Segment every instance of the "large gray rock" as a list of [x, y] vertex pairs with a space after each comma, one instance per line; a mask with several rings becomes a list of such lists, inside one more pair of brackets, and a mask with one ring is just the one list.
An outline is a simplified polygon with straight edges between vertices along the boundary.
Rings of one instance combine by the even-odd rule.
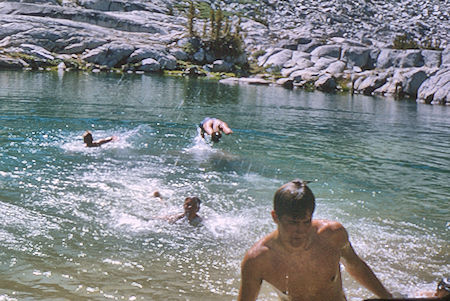
[[391, 77], [389, 78], [388, 78], [385, 84], [378, 88], [373, 91], [373, 94], [382, 95], [400, 95], [400, 94], [402, 90], [402, 79], [400, 79], [395, 77]]
[[137, 70], [147, 72], [156, 72], [161, 70], [161, 66], [159, 62], [152, 58], [147, 58], [143, 60], [142, 60], [141, 64], [137, 69]]
[[400, 52], [399, 61], [399, 63], [397, 67], [403, 68], [418, 67], [424, 66], [424, 61], [421, 50], [407, 50]]
[[422, 54], [425, 68], [426, 67], [438, 67], [441, 65], [442, 55], [442, 51], [432, 50], [422, 50]]
[[370, 48], [362, 47], [343, 47], [341, 56], [341, 60], [346, 62], [348, 67], [352, 69], [355, 65], [356, 66], [362, 69], [362, 70], [369, 69], [370, 65], [370, 56], [371, 50]]
[[294, 85], [294, 80], [289, 78], [281, 78], [276, 81], [276, 84], [288, 89], [292, 89]]
[[30, 65], [23, 60], [19, 58], [13, 58], [0, 54], [0, 70], [5, 69], [21, 69]]
[[334, 77], [328, 74], [326, 74], [321, 76], [320, 76], [316, 82], [315, 81], [314, 85], [318, 90], [326, 92], [332, 92], [336, 90], [337, 85], [335, 80]]
[[326, 57], [321, 57], [316, 61], [315, 62], [313, 67], [318, 71], [327, 69], [332, 64], [337, 62], [337, 60], [336, 58]]
[[[42, 5], [11, 2], [0, 2], [0, 14], [12, 14], [28, 16], [45, 17], [55, 20], [62, 19], [75, 21], [123, 31], [134, 32], [144, 32], [164, 35], [168, 34], [168, 30], [177, 30], [181, 33], [184, 32], [184, 27], [180, 24], [182, 20], [178, 20], [169, 16], [159, 14], [146, 11], [136, 11], [120, 13], [66, 7], [62, 7], [53, 5]], [[160, 22], [162, 18], [166, 19], [169, 23]]]
[[315, 63], [314, 63], [310, 60], [306, 58], [300, 58], [296, 60], [295, 61], [295, 66], [301, 69], [305, 69], [314, 66]]
[[320, 46], [311, 51], [311, 55], [314, 56], [321, 58], [324, 57], [328, 57], [332, 58], [339, 59], [341, 55], [341, 46], [337, 45], [323, 45], [325, 46]]
[[89, 51], [81, 57], [82, 59], [88, 62], [109, 67], [111, 68], [117, 65], [122, 62], [126, 62], [130, 54], [135, 50], [133, 46], [126, 44], [120, 43], [108, 43], [97, 48]]
[[170, 50], [170, 54], [172, 54], [177, 60], [181, 60], [184, 61], [188, 60], [189, 56], [188, 55], [185, 51], [175, 48], [177, 49], [172, 49]]
[[374, 91], [382, 86], [386, 83], [388, 76], [387, 74], [383, 73], [379, 74], [374, 74], [366, 77], [362, 77], [359, 79], [355, 81], [354, 88], [355, 90], [360, 92], [366, 95], [371, 95]]
[[343, 72], [346, 68], [346, 63], [342, 61], [336, 61], [332, 63], [325, 69], [326, 74], [327, 73], [331, 73], [330, 74], [336, 75]]
[[450, 105], [450, 81], [447, 81], [447, 83], [440, 87], [440, 89], [436, 91], [436, 92], [434, 95], [433, 100], [431, 103], [431, 104]]
[[161, 66], [161, 69], [166, 70], [172, 70], [176, 69], [177, 65], [177, 63], [176, 59], [173, 55], [167, 54], [168, 55], [161, 56], [158, 60]]
[[257, 63], [260, 67], [261, 66], [265, 65], [266, 61], [273, 55], [274, 55], [279, 52], [285, 50], [282, 48], [268, 48], [265, 53], [257, 58]]
[[417, 102], [425, 103], [442, 104], [450, 104], [450, 67], [446, 67], [441, 69], [437, 72], [424, 81], [418, 90], [417, 97]]
[[424, 61], [421, 50], [404, 50], [386, 49], [382, 49], [378, 57], [376, 67], [382, 69], [393, 67], [401, 68], [420, 67], [424, 65]]
[[311, 58], [311, 54], [306, 52], [298, 51], [293, 51], [291, 60], [296, 61], [304, 59], [310, 60]]
[[400, 50], [386, 49], [382, 49], [378, 56], [377, 60], [376, 67], [380, 69], [384, 69], [392, 67], [396, 65], [398, 65], [398, 56], [400, 52]]
[[324, 43], [316, 40], [312, 40], [310, 43], [304, 44], [300, 44], [297, 46], [297, 50], [303, 52], [311, 53], [313, 51], [317, 48], [323, 45], [324, 45]]
[[203, 48], [200, 48], [195, 54], [194, 52], [193, 58], [195, 62], [202, 63], [205, 61], [205, 52]]
[[36, 45], [30, 44], [21, 44], [20, 47], [21, 48], [23, 53], [34, 56], [40, 59], [49, 60], [54, 60], [55, 58], [51, 53], [44, 48]]
[[135, 50], [134, 50], [132, 54], [128, 57], [127, 62], [130, 63], [136, 63], [143, 60], [144, 59], [151, 58], [157, 60], [159, 60], [161, 56], [165, 55], [165, 51], [164, 49], [148, 46], [146, 47], [139, 48]]
[[[89, 49], [93, 49], [105, 44], [109, 42], [106, 40], [94, 38], [87, 37], [83, 40], [79, 39], [76, 40], [80, 40], [80, 42], [76, 42], [72, 44], [66, 45], [63, 49], [59, 51], [59, 53], [66, 54], [78, 54], [82, 53], [86, 50]], [[68, 42], [73, 42], [75, 39], [71, 40], [68, 40]]]
[[145, 3], [135, 2], [131, 1], [109, 0], [77, 0], [78, 4], [83, 7], [90, 9], [104, 11], [120, 11], [125, 12], [137, 10], [150, 10], [156, 12], [162, 13], [167, 12], [167, 8], [162, 8], [158, 9], [154, 6], [150, 7], [149, 5], [145, 5]]
[[281, 71], [282, 76], [287, 77], [289, 77], [291, 73], [295, 71], [300, 70], [306, 69], [311, 67], [314, 66], [314, 63], [309, 60], [310, 59], [300, 58], [294, 62], [294, 66], [289, 68], [283, 68]]
[[442, 65], [448, 66], [449, 64], [450, 66], [450, 45], [448, 45], [444, 50], [442, 53]]
[[230, 72], [232, 69], [233, 65], [230, 63], [223, 60], [217, 60], [212, 63], [211, 70], [213, 72]]
[[269, 66], [282, 68], [284, 64], [292, 58], [292, 55], [293, 51], [288, 49], [284, 49], [282, 50], [277, 52], [272, 55], [267, 59], [263, 65], [263, 66], [268, 67], [270, 67]]
[[320, 73], [316, 70], [311, 68], [305, 68], [307, 69], [298, 70], [291, 73], [290, 76], [294, 81], [295, 82], [305, 81], [307, 82], [316, 81], [319, 77]]
[[428, 76], [427, 76], [426, 72], [419, 68], [413, 68], [413, 69], [403, 74], [403, 75], [405, 79], [402, 84], [402, 92], [410, 96], [416, 97], [417, 93], [418, 90], [422, 83], [426, 80]]

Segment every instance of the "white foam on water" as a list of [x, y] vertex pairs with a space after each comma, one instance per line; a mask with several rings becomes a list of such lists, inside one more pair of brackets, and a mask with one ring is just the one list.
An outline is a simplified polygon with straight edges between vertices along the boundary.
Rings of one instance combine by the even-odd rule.
[[243, 216], [238, 216], [230, 214], [218, 214], [214, 212], [214, 213], [208, 215], [208, 218], [204, 219], [204, 224], [208, 231], [216, 238], [226, 239], [227, 238], [234, 238], [238, 237], [244, 227], [247, 226], [247, 222]]
[[201, 137], [200, 130], [201, 129], [197, 129], [198, 133], [197, 134], [194, 138], [191, 146], [183, 150], [187, 153], [202, 155], [209, 153], [215, 153], [219, 151], [218, 149], [212, 147], [212, 142], [210, 142], [206, 134], [205, 138], [206, 137], [205, 139]]

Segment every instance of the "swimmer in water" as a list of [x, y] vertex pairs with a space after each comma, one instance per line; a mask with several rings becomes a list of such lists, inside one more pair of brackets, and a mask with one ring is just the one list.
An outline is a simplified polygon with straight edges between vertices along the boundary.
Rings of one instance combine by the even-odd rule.
[[109, 137], [95, 141], [93, 141], [93, 137], [91, 132], [90, 131], [86, 131], [83, 135], [83, 140], [86, 145], [86, 147], [98, 147], [106, 143], [116, 140], [117, 138], [114, 136]]
[[222, 137], [222, 132], [226, 134], [227, 135], [231, 134], [233, 132], [229, 127], [226, 122], [223, 121], [219, 119], [215, 118], [206, 117], [199, 125], [199, 126], [201, 130], [201, 135], [203, 139], [205, 134], [205, 133], [211, 136], [211, 141], [215, 142], [219, 142], [221, 137]]
[[191, 225], [196, 226], [200, 225], [202, 222], [202, 218], [197, 214], [200, 209], [201, 200], [197, 197], [187, 197], [184, 202], [183, 209], [184, 207], [184, 212], [176, 215], [165, 218], [170, 222], [168, 223], [174, 223], [183, 219], [186, 219]]
[[319, 300], [340, 301], [346, 301], [343, 289], [341, 276], [340, 263], [344, 264], [347, 272], [360, 283], [379, 297], [391, 299], [391, 295], [378, 279], [370, 268], [356, 253], [350, 243], [347, 231], [339, 222], [333, 221], [312, 219], [315, 206], [315, 197], [305, 181], [294, 180], [278, 188], [274, 196], [274, 208], [271, 213], [273, 220], [277, 224], [277, 229], [254, 244], [246, 253], [241, 266], [241, 285], [237, 301], [255, 301], [264, 279], [279, 295], [281, 300], [292, 300], [315, 301]]

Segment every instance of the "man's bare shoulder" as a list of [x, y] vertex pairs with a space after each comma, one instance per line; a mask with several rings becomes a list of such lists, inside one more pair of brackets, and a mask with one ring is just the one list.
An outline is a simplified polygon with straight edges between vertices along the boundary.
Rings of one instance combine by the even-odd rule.
[[253, 261], [251, 262], [257, 261], [264, 260], [270, 255], [272, 247], [275, 234], [275, 232], [272, 233], [268, 235], [267, 235], [258, 241], [247, 251], [245, 256], [244, 261]]
[[328, 220], [315, 220], [313, 225], [316, 225], [318, 235], [323, 237], [331, 241], [340, 246], [342, 246], [347, 243], [348, 239], [348, 235], [346, 230], [344, 226], [340, 222]]
[[336, 221], [321, 219], [316, 219], [318, 220], [313, 220], [313, 225], [315, 225], [318, 227], [319, 231], [341, 231], [346, 229], [344, 227], [340, 222]]

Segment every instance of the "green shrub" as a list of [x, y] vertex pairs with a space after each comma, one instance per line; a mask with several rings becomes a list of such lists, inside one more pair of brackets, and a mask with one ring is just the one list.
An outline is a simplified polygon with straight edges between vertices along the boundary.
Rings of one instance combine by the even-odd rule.
[[394, 39], [393, 44], [393, 48], [396, 49], [419, 49], [419, 45], [414, 39], [410, 37], [406, 34], [401, 34], [403, 35], [397, 35]]
[[[236, 25], [234, 31], [231, 29], [230, 15], [223, 12], [220, 7], [215, 10], [208, 4], [204, 2], [195, 3], [192, 1], [188, 1], [189, 6], [187, 12], [186, 11], [188, 21], [187, 28], [188, 33], [191, 38], [196, 38], [200, 39], [200, 47], [209, 50], [218, 58], [223, 58], [226, 56], [237, 57], [243, 53], [243, 44], [241, 35], [240, 20]], [[207, 11], [209, 18], [204, 23], [202, 37], [200, 38], [194, 30], [194, 23], [197, 16], [197, 10], [200, 14], [200, 18], [204, 18]], [[192, 54], [198, 51], [198, 47], [194, 47], [192, 44], [188, 43], [183, 48], [186, 53]]]
[[444, 50], [440, 47], [441, 43], [441, 42], [439, 38], [435, 39], [431, 37], [427, 37], [425, 40], [420, 43], [417, 42], [406, 34], [401, 34], [403, 35], [397, 35], [394, 39], [393, 44], [393, 48], [396, 49], [417, 49], [440, 50]]
[[259, 59], [258, 58], [266, 53], [266, 51], [262, 49], [258, 50], [252, 53], [252, 57], [255, 59]]
[[194, 47], [192, 43], [188, 42], [189, 43], [184, 44], [182, 48], [184, 52], [188, 53], [187, 54], [191, 55], [198, 51], [199, 50], [195, 47]]
[[220, 57], [230, 56], [233, 57], [237, 57], [243, 53], [242, 46], [242, 41], [239, 36], [231, 35], [225, 35], [227, 36], [222, 36], [212, 40], [208, 40], [203, 42], [205, 48], [209, 49], [213, 52], [215, 56]]
[[423, 42], [421, 42], [420, 48], [424, 49], [433, 50], [443, 50], [443, 48], [441, 48], [441, 40], [438, 38], [434, 39], [434, 38], [427, 37]]

